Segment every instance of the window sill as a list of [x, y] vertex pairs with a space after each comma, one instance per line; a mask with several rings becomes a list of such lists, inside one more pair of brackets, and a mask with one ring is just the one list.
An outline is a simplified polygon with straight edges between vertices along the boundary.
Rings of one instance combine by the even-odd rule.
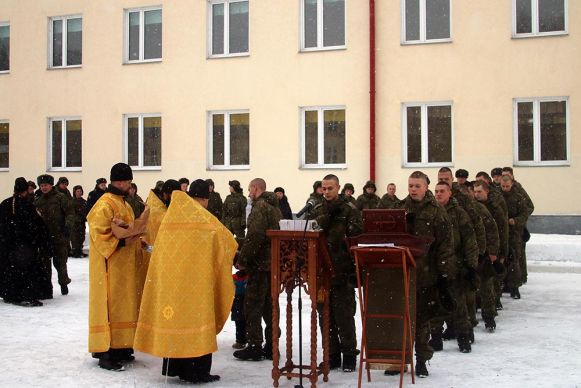
[[162, 170], [162, 166], [130, 166], [133, 171], [160, 171]]
[[405, 162], [402, 164], [402, 168], [428, 168], [449, 167], [454, 167], [454, 163], [452, 162], [448, 162], [428, 163], [405, 163]]
[[0, 172], [9, 172], [9, 168], [0, 168]]
[[298, 169], [305, 170], [320, 170], [324, 169], [331, 170], [346, 170], [347, 168], [347, 164], [329, 164], [325, 165], [301, 165]]
[[162, 61], [162, 59], [160, 58], [158, 59], [139, 60], [128, 61], [124, 61], [123, 64], [124, 65], [144, 64], [153, 63], [161, 63]]
[[82, 171], [82, 167], [50, 167], [46, 170], [49, 172], [80, 172]]
[[250, 170], [250, 165], [232, 165], [230, 166], [207, 166], [207, 171], [221, 171], [240, 170]]
[[9, 74], [10, 72], [10, 70], [3, 70], [5, 71], [0, 71], [0, 74]]
[[216, 55], [207, 54], [207, 59], [219, 59], [230, 58], [249, 57], [250, 55], [249, 51], [244, 53], [222, 54]]
[[533, 33], [512, 34], [512, 39], [518, 40], [519, 39], [535, 38], [550, 37], [567, 36], [569, 35], [568, 31], [555, 31], [555, 32]]
[[301, 48], [298, 53], [308, 53], [312, 52], [331, 51], [338, 51], [347, 50], [347, 46], [345, 45], [341, 45], [343, 46], [337, 46], [323, 47], [321, 48], [317, 47], [305, 48]]
[[453, 43], [453, 39], [452, 38], [449, 38], [445, 39], [436, 39], [421, 41], [402, 41], [401, 44], [403, 46], [407, 46], [433, 44], [449, 43]]
[[514, 163], [513, 161], [513, 166], [518, 167], [570, 167], [571, 165], [570, 161], [559, 161], [531, 162], [521, 162], [515, 161]]
[[63, 66], [59, 66], [51, 67], [52, 66], [47, 67], [47, 70], [60, 70], [73, 69], [77, 69], [82, 68], [82, 64], [80, 65]]

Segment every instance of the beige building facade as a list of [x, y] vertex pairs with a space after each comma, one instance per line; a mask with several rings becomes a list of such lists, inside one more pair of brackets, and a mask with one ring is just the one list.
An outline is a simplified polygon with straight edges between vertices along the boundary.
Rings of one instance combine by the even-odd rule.
[[[142, 195], [161, 178], [212, 178], [224, 198], [229, 180], [237, 179], [245, 186], [253, 177], [264, 177], [270, 188], [284, 186], [294, 211], [298, 211], [308, 196], [313, 182], [332, 172], [356, 187], [356, 196], [373, 173], [381, 196], [388, 182], [396, 182], [400, 198], [406, 195], [407, 175], [420, 168], [435, 179], [440, 166], [468, 169], [471, 175], [499, 166], [514, 166], [516, 176], [535, 200], [537, 215], [580, 215], [581, 205], [568, 198], [581, 187], [581, 139], [576, 130], [581, 122], [581, 78], [576, 69], [581, 68], [581, 2], [569, 0], [553, 1], [549, 10], [540, 0], [475, 2], [458, 0], [196, 0], [181, 1], [125, 0], [90, 1], [56, 0], [3, 0], [0, 4], [0, 195], [9, 196], [16, 176], [32, 179], [43, 173], [68, 177], [72, 185], [82, 184], [88, 194], [98, 177], [108, 177], [111, 165], [122, 160], [134, 166], [134, 177]], [[370, 70], [374, 65], [376, 78], [376, 164], [370, 167]], [[375, 64], [370, 61], [370, 24], [375, 21]], [[375, 18], [370, 17], [370, 3], [375, 3]]]

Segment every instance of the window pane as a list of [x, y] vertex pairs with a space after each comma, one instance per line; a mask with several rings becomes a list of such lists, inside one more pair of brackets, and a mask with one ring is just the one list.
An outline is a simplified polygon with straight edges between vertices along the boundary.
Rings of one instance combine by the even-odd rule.
[[143, 166], [161, 166], [162, 161], [161, 156], [161, 117], [145, 117], [143, 120]]
[[52, 160], [51, 167], [62, 167], [62, 121], [52, 121], [52, 137], [51, 141], [52, 147]]
[[420, 11], [419, 0], [406, 0], [405, 5], [406, 21], [405, 19], [406, 26], [405, 30], [406, 41], [414, 41], [420, 39], [420, 30], [419, 13]]
[[224, 138], [224, 114], [216, 114], [212, 116], [212, 145], [213, 143], [212, 152], [213, 157], [212, 164], [215, 165], [224, 165], [224, 148], [225, 143]]
[[52, 57], [52, 66], [63, 66], [62, 57], [62, 43], [63, 35], [62, 20], [53, 20], [52, 25], [52, 50], [53, 48]]
[[128, 158], [128, 162], [127, 163], [131, 166], [139, 166], [139, 159], [138, 155], [139, 149], [139, 120], [136, 116], [128, 119], [127, 130]]
[[153, 59], [162, 58], [162, 10], [154, 10], [150, 11], [144, 11], [144, 59]]
[[427, 110], [428, 114], [428, 163], [447, 162], [451, 162], [451, 106], [428, 106]]
[[0, 71], [5, 71], [9, 70], [10, 44], [10, 26], [0, 26]]
[[304, 0], [304, 30], [305, 48], [317, 47], [317, 0]]
[[533, 124], [534, 126], [533, 117], [533, 102], [522, 102], [517, 104], [518, 140], [518, 155], [517, 157], [519, 161], [534, 161], [534, 139]]
[[230, 114], [230, 165], [249, 165], [249, 113], [243, 114]]
[[318, 111], [305, 111], [305, 164], [318, 164]]
[[564, 0], [539, 0], [539, 32], [561, 31], [565, 31], [565, 9]]
[[0, 123], [0, 168], [9, 168], [9, 123]]
[[128, 36], [129, 40], [128, 55], [129, 60], [139, 60], [140, 58], [139, 44], [140, 36], [140, 12], [129, 12], [129, 29]]
[[224, 4], [214, 4], [212, 7], [212, 54], [215, 55], [220, 54], [224, 54]]
[[67, 22], [67, 65], [80, 65], [82, 62], [82, 18], [76, 18], [74, 19], [69, 19]]
[[566, 101], [553, 101], [551, 102], [540, 102], [540, 130], [541, 152], [541, 161], [563, 160], [567, 160], [567, 138], [566, 115]]
[[421, 163], [421, 107], [407, 107], [407, 163]]
[[324, 164], [338, 164], [345, 163], [345, 110], [326, 110], [324, 113]]
[[532, 33], [532, 6], [531, 4], [532, 0], [516, 0], [516, 33]]
[[66, 167], [82, 167], [82, 120], [67, 120], [66, 123]]
[[345, 44], [345, 4], [344, 0], [323, 0], [323, 44], [325, 47], [334, 46], [340, 46]]
[[243, 53], [249, 51], [248, 44], [249, 24], [248, 1], [240, 2], [230, 3], [229, 10], [229, 49], [230, 53]]
[[426, 39], [443, 39], [450, 38], [450, 0], [428, 0], [426, 3]]

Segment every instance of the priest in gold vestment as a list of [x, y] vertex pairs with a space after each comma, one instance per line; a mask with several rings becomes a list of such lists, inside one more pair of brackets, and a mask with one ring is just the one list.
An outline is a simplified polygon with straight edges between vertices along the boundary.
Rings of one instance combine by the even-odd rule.
[[134, 346], [136, 350], [164, 358], [162, 374], [177, 377], [188, 382], [205, 383], [219, 380], [219, 376], [210, 374], [212, 355], [217, 349], [216, 336], [222, 329], [229, 315], [234, 295], [234, 287], [231, 274], [233, 259], [238, 245], [231, 233], [206, 208], [209, 196], [209, 186], [204, 180], [196, 180], [191, 185], [189, 195], [177, 189], [173, 191], [170, 204], [157, 233], [150, 262], [142, 299]]

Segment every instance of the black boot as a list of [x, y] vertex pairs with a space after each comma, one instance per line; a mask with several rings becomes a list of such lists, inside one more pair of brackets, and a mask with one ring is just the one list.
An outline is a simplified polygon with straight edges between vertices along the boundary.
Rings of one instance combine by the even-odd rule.
[[491, 333], [495, 331], [496, 327], [496, 324], [493, 316], [488, 318], [484, 318], [485, 322], [485, 327], [487, 331]]
[[499, 311], [503, 310], [503, 306], [501, 302], [500, 297], [497, 297], [496, 304], [496, 310]]
[[456, 334], [453, 328], [451, 327], [447, 327], [445, 331], [444, 331], [442, 335], [442, 339], [446, 341], [449, 340], [455, 339], [456, 338]]
[[443, 346], [442, 335], [434, 334], [432, 334], [430, 341], [429, 339], [429, 344], [433, 349], [435, 351], [441, 351], [443, 350]]
[[68, 295], [69, 292], [68, 287], [67, 285], [62, 285], [60, 286], [61, 290], [61, 294], [64, 295]]
[[356, 369], [356, 355], [349, 355], [343, 354], [343, 361], [342, 368], [344, 372], [354, 372]]
[[520, 288], [516, 287], [512, 289], [510, 295], [512, 299], [521, 299], [521, 295], [520, 294], [519, 289]]
[[415, 370], [416, 375], [421, 378], [424, 378], [429, 376], [429, 374], [426, 365], [426, 363], [427, 362], [418, 360], [416, 363]]
[[[329, 370], [332, 370], [340, 368], [342, 366], [342, 362], [341, 353], [333, 353], [335, 354], [330, 354], [329, 359]], [[322, 363], [320, 363], [318, 367], [322, 368]]]
[[471, 351], [471, 347], [470, 342], [468, 336], [461, 335], [463, 336], [458, 336], [458, 344], [459, 350], [463, 353], [470, 353]]
[[264, 353], [262, 347], [258, 345], [249, 345], [244, 349], [235, 351], [232, 355], [236, 358], [245, 361], [262, 361], [264, 358]]
[[100, 353], [97, 354], [99, 359], [98, 366], [104, 369], [114, 371], [124, 371], [124, 366], [120, 362], [115, 353], [115, 349], [109, 349], [109, 351]]
[[263, 350], [264, 358], [270, 360], [274, 359], [273, 358], [273, 354], [272, 343], [266, 343], [262, 349]]
[[472, 327], [469, 332], [468, 338], [471, 345], [472, 344], [475, 342], [474, 334], [474, 331]]

